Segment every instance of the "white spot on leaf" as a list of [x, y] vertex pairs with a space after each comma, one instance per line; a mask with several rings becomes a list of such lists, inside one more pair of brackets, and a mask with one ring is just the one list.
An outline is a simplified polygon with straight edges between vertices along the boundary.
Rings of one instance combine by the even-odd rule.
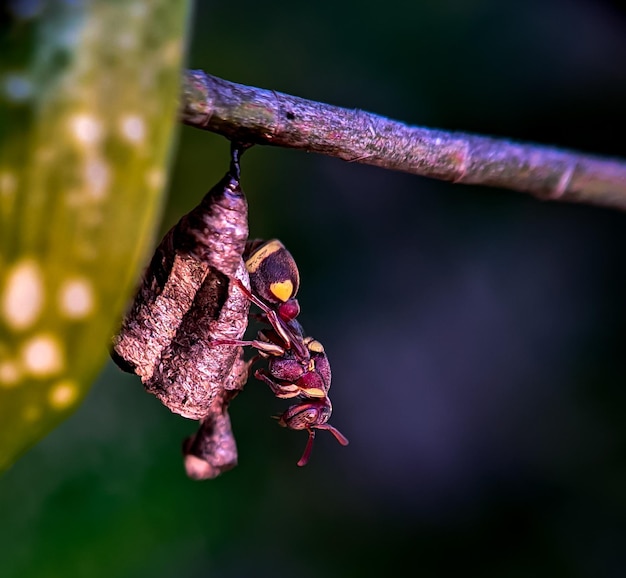
[[67, 317], [71, 319], [80, 319], [85, 317], [91, 313], [93, 309], [94, 303], [93, 289], [91, 283], [86, 278], [74, 278], [66, 281], [61, 285], [59, 293], [59, 306], [62, 313]]
[[119, 48], [124, 50], [129, 51], [136, 49], [138, 42], [138, 36], [135, 31], [129, 32], [121, 32], [117, 37], [117, 44]]
[[17, 187], [17, 178], [14, 173], [8, 170], [0, 170], [0, 196], [10, 196], [16, 191]]
[[88, 145], [98, 144], [103, 136], [103, 130], [101, 124], [98, 119], [93, 116], [86, 113], [73, 115], [69, 120], [71, 130], [76, 139], [83, 144]]
[[110, 181], [110, 170], [108, 164], [100, 159], [96, 158], [92, 158], [86, 162], [84, 170], [84, 177], [87, 184], [87, 189], [91, 197], [95, 199], [101, 199], [105, 197]]
[[179, 60], [182, 52], [183, 45], [180, 39], [175, 39], [177, 40], [172, 40], [166, 43], [161, 50], [161, 61], [164, 65], [171, 66], [175, 66]]
[[136, 144], [143, 142], [145, 135], [145, 124], [143, 119], [137, 115], [125, 115], [120, 122], [120, 129], [123, 136], [129, 141]]
[[149, 187], [156, 189], [159, 189], [164, 186], [165, 182], [165, 174], [163, 170], [159, 168], [154, 168], [149, 170], [146, 176], [146, 180]]
[[36, 261], [28, 258], [16, 264], [6, 273], [6, 282], [1, 302], [2, 314], [6, 323], [14, 330], [24, 330], [31, 326], [37, 319], [42, 309], [44, 301], [44, 289], [42, 272]]
[[57, 338], [50, 334], [40, 334], [31, 338], [23, 344], [21, 353], [22, 363], [26, 371], [36, 377], [45, 377], [57, 374], [64, 368], [64, 358], [60, 342]]
[[49, 391], [48, 398], [50, 404], [54, 409], [61, 410], [65, 409], [74, 403], [78, 397], [78, 387], [74, 381], [67, 379], [66, 380], [62, 380], [54, 384]]

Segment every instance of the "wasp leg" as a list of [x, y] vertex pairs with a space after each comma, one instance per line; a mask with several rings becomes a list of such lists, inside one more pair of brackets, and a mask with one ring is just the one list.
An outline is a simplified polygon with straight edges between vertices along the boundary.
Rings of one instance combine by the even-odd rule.
[[241, 347], [250, 346], [256, 348], [261, 354], [277, 356], [278, 357], [282, 357], [286, 352], [284, 348], [273, 343], [257, 340], [252, 340], [248, 341], [242, 340], [221, 339], [210, 342], [214, 345], [218, 345], [243, 346]]
[[301, 342], [301, 338], [295, 336], [285, 322], [279, 317], [277, 313], [257, 297], [238, 279], [234, 279], [234, 281], [242, 292], [246, 295], [251, 302], [263, 311], [268, 322], [284, 342], [287, 349], [294, 348], [300, 357], [308, 359], [309, 355], [309, 351]]
[[302, 467], [307, 464], [312, 450], [313, 442], [315, 438], [315, 430], [308, 428], [307, 429], [309, 435], [305, 449], [300, 459], [297, 463], [297, 466]]
[[295, 397], [300, 394], [300, 388], [295, 383], [275, 381], [265, 369], [259, 369], [254, 374], [255, 378], [267, 384], [270, 388], [276, 397], [283, 399], [287, 399]]

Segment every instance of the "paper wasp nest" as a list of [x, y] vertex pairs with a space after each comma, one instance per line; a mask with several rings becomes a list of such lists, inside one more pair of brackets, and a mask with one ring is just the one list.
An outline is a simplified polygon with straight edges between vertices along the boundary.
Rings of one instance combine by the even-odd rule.
[[131, 307], [113, 341], [112, 357], [121, 368], [138, 375], [147, 391], [153, 394], [173, 412], [201, 422], [199, 431], [184, 443], [185, 463], [188, 475], [196, 479], [212, 478], [237, 465], [237, 451], [227, 411], [229, 402], [243, 388], [248, 376], [248, 364], [244, 361], [242, 347], [213, 344], [218, 339], [241, 339], [248, 325], [249, 300], [233, 280], [238, 279], [245, 287], [249, 287], [249, 279], [242, 257], [248, 233], [246, 198], [239, 184], [239, 150], [235, 148], [230, 170], [220, 182], [209, 191], [198, 206], [180, 220], [166, 235], [156, 250]]

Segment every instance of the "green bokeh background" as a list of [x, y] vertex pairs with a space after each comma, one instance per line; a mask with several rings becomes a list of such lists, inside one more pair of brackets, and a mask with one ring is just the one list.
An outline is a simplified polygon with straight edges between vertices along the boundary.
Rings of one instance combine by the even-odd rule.
[[[305, 578], [389, 575], [511, 577], [617, 577], [626, 575], [626, 372], [624, 368], [626, 227], [623, 215], [595, 208], [542, 203], [514, 193], [450, 185], [293, 151], [256, 147], [243, 158], [243, 184], [249, 198], [251, 235], [280, 237], [297, 259], [302, 273], [302, 324], [325, 345], [333, 367], [333, 423], [352, 441], [346, 449], [320, 434], [308, 467], [295, 467], [306, 437], [277, 427], [269, 417], [284, 406], [253, 379], [230, 410], [240, 453], [240, 466], [215, 481], [199, 483], [184, 478], [179, 443], [195, 428], [144, 393], [138, 381], [107, 365], [82, 407], [0, 479], [0, 574], [3, 578], [296, 576]], [[344, 106], [365, 109], [416, 124], [504, 136], [626, 157], [626, 14], [614, 3], [589, 0], [366, 2], [262, 3], [247, 1], [197, 3], [188, 65], [226, 78]], [[182, 131], [161, 233], [195, 204], [228, 167], [228, 144], [223, 138], [186, 127]]]
[[118, 324], [151, 247], [163, 204], [168, 165], [178, 128], [176, 116], [188, 10], [186, 0], [153, 0], [148, 7], [143, 0], [88, 1], [44, 0], [13, 0], [0, 6], [0, 295], [2, 311], [0, 318], [0, 472], [14, 463], [15, 459], [70, 415], [89, 391], [108, 356], [105, 349], [93, 346], [109, 339]]

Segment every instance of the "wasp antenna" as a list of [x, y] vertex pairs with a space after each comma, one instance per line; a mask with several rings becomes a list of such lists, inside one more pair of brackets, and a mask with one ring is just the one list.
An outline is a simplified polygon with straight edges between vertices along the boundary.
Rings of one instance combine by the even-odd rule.
[[328, 424], [320, 424], [322, 425], [312, 426], [318, 429], [323, 429], [329, 431], [342, 446], [346, 446], [349, 444], [349, 440], [338, 430], [334, 427]]
[[305, 466], [308, 462], [312, 449], [313, 443], [315, 436], [315, 432], [311, 429], [308, 430], [309, 436], [306, 446], [301, 458], [296, 464], [300, 467]]

